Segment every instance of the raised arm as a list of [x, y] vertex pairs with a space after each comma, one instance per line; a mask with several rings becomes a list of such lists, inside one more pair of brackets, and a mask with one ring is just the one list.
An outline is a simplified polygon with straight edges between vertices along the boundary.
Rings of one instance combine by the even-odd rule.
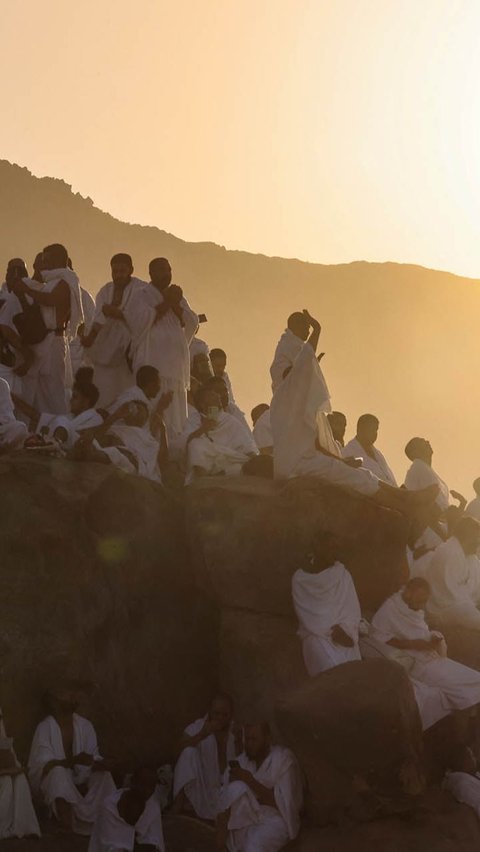
[[316, 353], [318, 346], [321, 330], [321, 326], [319, 322], [309, 314], [308, 310], [304, 309], [303, 313], [310, 324], [312, 330], [308, 339], [307, 342], [313, 349], [315, 354]]

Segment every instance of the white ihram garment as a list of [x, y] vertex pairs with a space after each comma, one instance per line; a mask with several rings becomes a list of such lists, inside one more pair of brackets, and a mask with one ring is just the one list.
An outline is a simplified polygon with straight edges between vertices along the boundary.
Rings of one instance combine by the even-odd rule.
[[480, 819], [480, 776], [477, 772], [474, 776], [468, 773], [455, 771], [447, 771], [443, 781], [442, 788], [450, 793], [459, 802], [465, 804], [473, 809]]
[[[341, 563], [337, 562], [330, 567], [317, 573], [309, 573], [300, 569], [295, 572], [292, 579], [292, 594], [294, 606], [299, 622], [298, 634], [302, 640], [304, 660], [308, 673], [312, 676], [346, 662], [361, 659], [358, 643], [359, 627], [361, 616], [360, 606], [352, 577]], [[334, 642], [331, 637], [331, 632], [334, 625], [339, 625], [355, 643], [351, 648], [344, 647]]]
[[[439, 653], [433, 650], [429, 651], [406, 650], [401, 653], [411, 659], [410, 677], [414, 681], [438, 689], [438, 708], [434, 710], [430, 709], [436, 719], [423, 720], [425, 728], [454, 711], [469, 708], [480, 702], [480, 673], [446, 657], [446, 646], [444, 642]], [[403, 600], [402, 593], [398, 592], [386, 600], [372, 619], [371, 628], [373, 638], [386, 644], [392, 639], [409, 640], [430, 640], [431, 632], [425, 620], [424, 612], [412, 610]]]
[[191, 481], [194, 467], [201, 467], [210, 475], [219, 475], [223, 473], [229, 476], [241, 474], [242, 467], [251, 455], [257, 455], [258, 451], [250, 430], [234, 417], [222, 411], [213, 429], [206, 434], [191, 440], [188, 446], [188, 463], [187, 482]]
[[101, 326], [93, 345], [86, 350], [94, 368], [94, 382], [100, 391], [99, 407], [108, 408], [118, 396], [132, 384], [132, 373], [128, 365], [126, 353], [132, 342], [132, 319], [134, 306], [144, 282], [134, 276], [124, 289], [119, 307], [123, 314], [124, 320], [104, 316], [103, 307], [112, 304], [115, 288], [113, 282], [109, 282], [102, 287], [97, 294], [95, 312], [92, 323]]
[[[110, 774], [104, 771], [92, 772], [91, 767], [76, 765], [73, 770], [62, 767], [54, 767], [44, 777], [43, 772], [45, 765], [53, 760], [65, 760], [65, 754], [60, 727], [52, 716], [48, 716], [38, 725], [33, 738], [28, 764], [29, 778], [34, 794], [42, 798], [51, 811], [57, 816], [55, 806], [56, 799], [61, 798], [72, 805], [74, 831], [79, 834], [89, 835], [104, 799], [117, 789]], [[73, 755], [83, 752], [93, 756], [95, 761], [101, 760], [94, 728], [88, 720], [73, 713], [74, 738], [73, 743]], [[85, 796], [81, 795], [77, 787], [86, 783], [89, 788]]]
[[5, 450], [12, 450], [22, 446], [28, 435], [27, 427], [24, 423], [16, 419], [9, 385], [5, 379], [0, 378], [0, 447]]
[[136, 467], [132, 467], [127, 458], [128, 465], [124, 465], [119, 458], [119, 451], [117, 447], [101, 447], [102, 451], [106, 453], [114, 464], [127, 472], [136, 473], [157, 483], [161, 483], [161, 475], [158, 465], [159, 442], [151, 433], [147, 427], [135, 427], [120, 422], [113, 425], [111, 431], [119, 440], [119, 446], [123, 447], [132, 454], [136, 462]]
[[[32, 835], [40, 836], [41, 832], [32, 802], [30, 787], [24, 773], [16, 775], [0, 775], [0, 840], [15, 837], [20, 838]], [[0, 750], [4, 749], [12, 752], [16, 767], [20, 768], [20, 764], [13, 749], [13, 741], [6, 736], [3, 720], [0, 714]]]
[[434, 484], [440, 488], [435, 502], [442, 512], [446, 510], [449, 504], [449, 490], [447, 484], [443, 481], [432, 467], [425, 462], [419, 459], [415, 459], [407, 472], [405, 479], [405, 485], [408, 490], [417, 491], [424, 489]]
[[184, 298], [180, 301], [184, 326], [171, 309], [161, 319], [157, 319], [156, 308], [165, 301], [161, 292], [150, 283], [142, 288], [135, 306], [134, 373], [143, 365], [151, 365], [158, 369], [161, 380], [161, 392], [173, 391], [173, 399], [164, 416], [165, 422], [170, 435], [178, 434], [182, 431], [187, 417], [187, 391], [190, 385], [190, 354], [189, 345], [198, 326], [198, 318]]
[[307, 342], [302, 347], [289, 374], [281, 383], [274, 394], [271, 405], [271, 420], [274, 448], [274, 469], [276, 478], [291, 477], [304, 475], [317, 476], [320, 480], [348, 488], [365, 495], [375, 495], [379, 488], [379, 480], [369, 470], [351, 468], [340, 459], [327, 456], [315, 449], [315, 442], [318, 435], [318, 412], [330, 411], [330, 395], [312, 346]]
[[269, 754], [259, 768], [244, 753], [237, 759], [242, 769], [249, 770], [260, 784], [274, 791], [275, 807], [261, 805], [247, 784], [241, 781], [234, 781], [225, 786], [221, 798], [221, 812], [230, 810], [227, 846], [230, 852], [276, 852], [297, 836], [300, 825], [300, 810], [302, 806], [303, 794], [300, 771], [296, 759], [290, 750], [281, 746], [273, 746]]
[[465, 510], [465, 514], [476, 519], [480, 521], [480, 497], [475, 497], [467, 506]]
[[270, 418], [270, 409], [268, 409], [258, 418], [253, 429], [253, 436], [257, 446], [260, 451], [268, 449], [272, 452], [273, 444], [273, 439]]
[[293, 363], [304, 345], [302, 340], [293, 333], [290, 329], [286, 329], [280, 338], [275, 351], [273, 361], [270, 368], [270, 373], [272, 381], [272, 392], [275, 392], [279, 385], [282, 383], [285, 370], [292, 366]]
[[364, 449], [355, 436], [344, 448], [342, 454], [344, 458], [353, 457], [360, 457], [364, 460], [362, 466], [370, 471], [381, 480], [391, 485], [396, 487], [397, 483], [395, 477], [382, 453], [375, 447], [373, 447], [373, 452], [376, 458], [372, 458]]
[[[219, 812], [219, 799], [222, 787], [222, 776], [219, 764], [217, 743], [215, 735], [211, 734], [195, 746], [187, 746], [179, 756], [174, 772], [173, 792], [174, 800], [183, 789], [198, 818], [214, 820]], [[197, 720], [186, 728], [184, 733], [191, 737], [198, 735], [204, 726], [208, 717], [206, 716]], [[235, 758], [235, 744], [233, 734], [229, 732], [226, 750], [227, 763]]]
[[105, 799], [95, 823], [88, 847], [88, 852], [133, 852], [136, 843], [153, 846], [156, 852], [164, 852], [165, 848], [160, 803], [156, 792], [147, 800], [144, 811], [135, 825], [131, 825], [122, 819], [118, 811], [118, 802], [126, 790], [119, 789]]
[[104, 422], [101, 416], [95, 409], [90, 408], [76, 416], [68, 415], [63, 415], [41, 414], [36, 432], [45, 433], [48, 438], [52, 439], [57, 428], [61, 428], [65, 429], [67, 433], [67, 439], [63, 444], [68, 449], [74, 446], [74, 445], [84, 430], [100, 426]]
[[480, 564], [477, 556], [467, 556], [457, 538], [453, 536], [435, 550], [426, 572], [426, 576], [431, 588], [430, 596], [427, 605], [427, 612], [434, 623], [440, 626], [457, 626], [475, 629], [480, 629], [480, 612], [477, 607], [480, 600]]

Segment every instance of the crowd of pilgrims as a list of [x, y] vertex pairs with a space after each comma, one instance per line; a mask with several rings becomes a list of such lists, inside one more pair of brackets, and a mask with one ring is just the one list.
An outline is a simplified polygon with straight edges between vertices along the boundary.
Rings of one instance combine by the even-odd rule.
[[[81, 287], [65, 247], [53, 243], [35, 257], [31, 278], [23, 259], [9, 261], [0, 299], [0, 445], [2, 452], [24, 449], [113, 465], [130, 474], [144, 476], [170, 487], [188, 485], [198, 477], [255, 475], [271, 478], [312, 476], [403, 512], [410, 528], [403, 586], [373, 613], [363, 612], [338, 539], [326, 531], [315, 534], [309, 554], [292, 576], [292, 604], [298, 619], [306, 675], [313, 677], [340, 664], [368, 657], [386, 657], [402, 665], [409, 675], [424, 731], [451, 715], [451, 753], [443, 784], [458, 800], [470, 804], [480, 816], [480, 776], [476, 772], [475, 750], [480, 744], [477, 711], [480, 700], [480, 673], [449, 658], [444, 632], [459, 626], [480, 631], [480, 478], [474, 481], [475, 498], [470, 502], [448, 487], [432, 466], [432, 447], [426, 438], [412, 437], [404, 450], [411, 464], [401, 488], [377, 444], [379, 421], [372, 413], [359, 416], [355, 436], [345, 444], [347, 422], [344, 414], [331, 410], [330, 395], [317, 352], [322, 328], [306, 309], [292, 314], [274, 352], [271, 366], [272, 400], [252, 409], [252, 428], [236, 404], [223, 349], [210, 349], [198, 336], [199, 318], [187, 301], [165, 258], [155, 258], [149, 265], [150, 282], [136, 279], [129, 254], [116, 254], [111, 261], [111, 280], [100, 289], [95, 300]], [[290, 749], [274, 743], [266, 720], [237, 720], [231, 697], [218, 693], [203, 716], [188, 726], [179, 742], [174, 770], [138, 766], [128, 774], [100, 756], [94, 726], [76, 711], [83, 690], [65, 682], [48, 691], [46, 715], [36, 728], [25, 772], [0, 722], [0, 838], [41, 834], [34, 805], [57, 822], [59, 831], [90, 835], [89, 852], [163, 851], [162, 808], [196, 817], [215, 826], [216, 849], [232, 852], [276, 852], [299, 832], [304, 784], [301, 769]]]

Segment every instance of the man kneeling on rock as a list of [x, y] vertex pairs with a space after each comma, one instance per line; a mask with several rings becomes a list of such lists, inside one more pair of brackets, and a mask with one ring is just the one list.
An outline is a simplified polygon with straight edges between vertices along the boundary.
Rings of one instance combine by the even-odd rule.
[[247, 725], [244, 730], [245, 750], [238, 760], [230, 763], [229, 783], [224, 787], [221, 798], [221, 812], [217, 820], [217, 850], [232, 852], [276, 852], [298, 835], [303, 794], [300, 771], [296, 759], [290, 750], [281, 746], [272, 746], [269, 726], [266, 722]]
[[174, 770], [174, 796], [173, 813], [180, 813], [189, 810], [202, 819], [214, 821], [218, 813], [222, 779], [230, 761], [236, 757], [235, 739], [233, 732], [233, 702], [229, 695], [220, 693], [213, 698], [207, 715], [197, 720], [186, 728], [180, 743], [181, 752]]
[[77, 686], [65, 684], [50, 690], [46, 697], [50, 712], [37, 727], [33, 739], [28, 764], [29, 778], [34, 794], [45, 803], [64, 831], [90, 836], [95, 819], [105, 798], [117, 789], [106, 764], [99, 754], [96, 734], [92, 723], [75, 712], [80, 699], [81, 691]]
[[105, 799], [94, 827], [88, 848], [88, 852], [146, 852], [164, 852], [165, 847], [164, 842], [160, 801], [156, 793], [157, 777], [155, 770], [143, 768], [134, 773], [130, 787], [116, 791]]

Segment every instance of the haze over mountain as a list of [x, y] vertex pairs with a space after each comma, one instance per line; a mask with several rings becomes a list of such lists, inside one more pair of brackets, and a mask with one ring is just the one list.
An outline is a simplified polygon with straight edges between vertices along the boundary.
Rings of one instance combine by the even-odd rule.
[[[109, 260], [113, 253], [124, 250], [133, 256], [136, 275], [146, 279], [148, 262], [154, 256], [168, 256], [173, 268], [175, 282], [181, 285], [194, 309], [207, 314], [209, 322], [199, 333], [210, 345], [223, 347], [229, 355], [229, 369], [239, 405], [247, 411], [256, 403], [270, 400], [269, 367], [275, 345], [290, 312], [306, 307], [322, 321], [322, 349], [327, 353], [322, 363], [329, 384], [334, 408], [345, 411], [349, 420], [348, 437], [354, 434], [357, 415], [369, 411], [376, 414], [381, 422], [378, 445], [386, 455], [400, 481], [407, 466], [402, 447], [415, 434], [429, 437], [435, 450], [434, 465], [453, 488], [463, 489], [470, 498], [472, 480], [480, 474], [479, 440], [480, 415], [478, 367], [480, 363], [480, 281], [410, 265], [359, 263], [327, 266], [228, 250], [212, 243], [188, 243], [160, 229], [125, 223], [96, 208], [91, 200], [74, 193], [64, 181], [51, 178], [36, 178], [26, 169], [2, 160], [0, 164], [0, 264], [17, 255], [25, 258], [30, 270], [33, 257], [45, 244], [56, 241], [66, 244], [83, 285], [94, 294], [110, 277]], [[158, 210], [158, 220], [168, 223], [168, 210]]]

